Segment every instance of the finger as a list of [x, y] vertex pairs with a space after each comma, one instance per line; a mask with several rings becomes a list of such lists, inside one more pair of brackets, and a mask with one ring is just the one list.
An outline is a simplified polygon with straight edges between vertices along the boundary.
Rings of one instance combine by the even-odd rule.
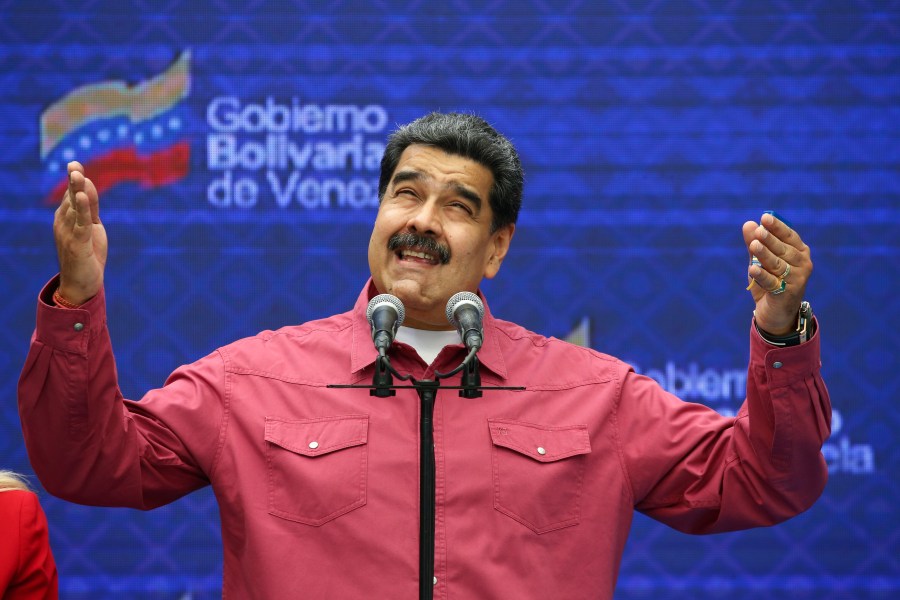
[[87, 193], [83, 191], [79, 191], [75, 194], [74, 225], [77, 233], [78, 230], [84, 228], [90, 229], [92, 223], [91, 218], [90, 201]]
[[[792, 264], [790, 260], [783, 256], [779, 256], [774, 253], [759, 240], [754, 240], [750, 245], [751, 251], [758, 261], [758, 265], [751, 264], [751, 268], [754, 267], [760, 268], [778, 279], [786, 272], [788, 264]], [[752, 277], [756, 278], [753, 274]]]
[[750, 248], [751, 243], [756, 239], [755, 232], [759, 226], [756, 222], [748, 221], [742, 225], [742, 233], [745, 244], [748, 250], [748, 255], [752, 258], [753, 254]]
[[[751, 221], [747, 221], [742, 226], [742, 234], [748, 253], [748, 260], [752, 266], [757, 260], [751, 249], [751, 245], [755, 240], [755, 232], [759, 225], [755, 222]], [[755, 281], [748, 271], [748, 283], [747, 290], [751, 291], [755, 285]], [[753, 295], [756, 296], [758, 292], [752, 291]]]
[[75, 200], [77, 195], [80, 193], [84, 193], [85, 179], [84, 174], [78, 171], [74, 171], [69, 174], [69, 180], [67, 193], [67, 197], [69, 204], [73, 210], [77, 209]]
[[69, 202], [68, 197], [65, 203], [61, 204], [57, 211], [58, 213], [58, 218], [60, 225], [70, 230], [74, 227], [76, 211], [73, 207], [73, 203]]
[[[777, 238], [769, 229], [761, 224], [754, 233], [755, 239], [775, 256], [795, 266], [803, 262], [803, 252]], [[779, 265], [769, 265], [776, 269]], [[782, 264], [781, 268], [784, 268]]]
[[74, 201], [75, 195], [80, 188], [84, 177], [83, 172], [84, 170], [82, 165], [77, 161], [70, 161], [67, 165], [68, 178], [67, 193], [64, 197], [63, 202], [68, 201], [74, 209]]
[[91, 223], [96, 224], [100, 224], [99, 201], [99, 195], [95, 185], [90, 179], [85, 178], [84, 185], [84, 190], [88, 198], [88, 207], [89, 205]]
[[805, 245], [797, 232], [781, 220], [769, 213], [765, 213], [761, 216], [760, 225], [765, 228], [778, 239], [784, 243], [798, 250], [803, 250]]
[[773, 274], [759, 265], [754, 264], [749, 266], [748, 271], [749, 276], [762, 290], [770, 292], [779, 289], [781, 286], [782, 282], [781, 278]]

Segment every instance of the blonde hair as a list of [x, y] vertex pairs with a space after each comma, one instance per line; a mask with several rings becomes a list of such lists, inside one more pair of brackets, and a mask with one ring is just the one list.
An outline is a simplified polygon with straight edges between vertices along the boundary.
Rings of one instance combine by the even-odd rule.
[[0, 470], [0, 492], [15, 490], [30, 490], [30, 487], [24, 477], [12, 471], [6, 470]]

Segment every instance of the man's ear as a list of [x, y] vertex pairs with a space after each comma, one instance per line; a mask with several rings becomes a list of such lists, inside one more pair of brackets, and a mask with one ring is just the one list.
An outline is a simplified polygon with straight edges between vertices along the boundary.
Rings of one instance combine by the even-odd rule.
[[496, 276], [505, 257], [509, 249], [515, 230], [515, 224], [509, 224], [500, 228], [492, 234], [492, 250], [485, 266], [484, 277], [490, 279]]

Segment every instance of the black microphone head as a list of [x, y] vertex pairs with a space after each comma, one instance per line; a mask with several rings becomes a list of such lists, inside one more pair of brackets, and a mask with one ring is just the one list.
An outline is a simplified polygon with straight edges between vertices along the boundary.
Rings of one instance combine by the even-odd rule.
[[482, 302], [478, 296], [471, 292], [463, 291], [465, 292], [459, 292], [452, 296], [449, 300], [446, 307], [446, 316], [450, 324], [458, 328], [459, 324], [455, 314], [457, 310], [463, 306], [469, 305], [474, 307], [478, 311], [479, 318], [483, 318], [484, 314], [484, 307]]
[[399, 327], [405, 319], [405, 308], [400, 299], [393, 295], [389, 294], [380, 294], [371, 299], [367, 307], [366, 316], [368, 322], [374, 326], [373, 319], [374, 312], [380, 307], [385, 306], [391, 307], [397, 312], [397, 317], [395, 327]]

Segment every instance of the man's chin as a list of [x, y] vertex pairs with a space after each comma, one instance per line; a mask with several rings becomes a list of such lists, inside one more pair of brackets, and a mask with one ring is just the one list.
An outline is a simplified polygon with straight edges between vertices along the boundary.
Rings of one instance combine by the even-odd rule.
[[430, 304], [427, 285], [419, 281], [407, 279], [403, 279], [392, 282], [390, 289], [390, 293], [398, 297], [407, 307], [421, 310]]
[[443, 325], [445, 321], [443, 316], [447, 299], [435, 298], [433, 290], [428, 289], [427, 284], [413, 280], [403, 279], [392, 283], [389, 293], [398, 297], [403, 304], [409, 316], [418, 315], [420, 320], [424, 320], [429, 322], [434, 321], [433, 325]]

